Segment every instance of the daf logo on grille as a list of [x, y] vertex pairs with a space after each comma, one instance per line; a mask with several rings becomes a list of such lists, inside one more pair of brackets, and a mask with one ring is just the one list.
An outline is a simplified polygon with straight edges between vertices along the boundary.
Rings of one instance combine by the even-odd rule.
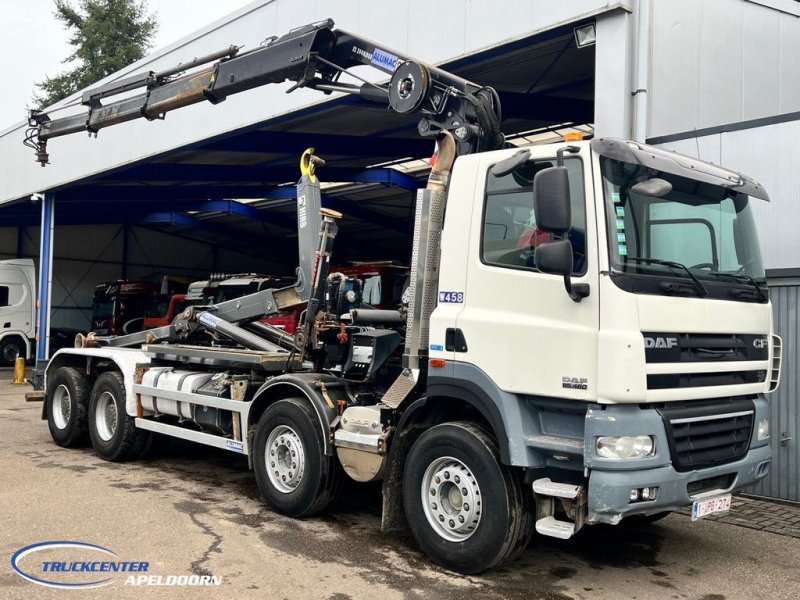
[[753, 340], [753, 344], [754, 348], [759, 349], [765, 349], [767, 346], [767, 342], [766, 338], [757, 338]]
[[644, 337], [645, 348], [666, 348], [670, 349], [678, 346], [678, 339], [674, 337]]

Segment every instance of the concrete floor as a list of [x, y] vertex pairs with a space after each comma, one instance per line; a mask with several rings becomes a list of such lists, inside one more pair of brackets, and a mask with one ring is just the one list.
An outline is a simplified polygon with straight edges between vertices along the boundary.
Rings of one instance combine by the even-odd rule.
[[[477, 577], [463, 577], [430, 565], [409, 536], [383, 536], [379, 530], [379, 488], [349, 487], [342, 503], [323, 517], [300, 521], [282, 517], [263, 504], [244, 460], [229, 453], [174, 443], [159, 458], [120, 465], [99, 460], [90, 448], [64, 451], [52, 442], [45, 422], [40, 420], [41, 403], [26, 403], [23, 397], [29, 386], [10, 386], [11, 370], [0, 370], [0, 598], [61, 598], [71, 594], [87, 598], [193, 597], [220, 598], [382, 598], [520, 598], [553, 600], [596, 598], [658, 598], [714, 600], [800, 597], [800, 539], [714, 522], [693, 522], [678, 513], [646, 528], [590, 527], [568, 542], [537, 537], [520, 560], [496, 572]], [[78, 540], [104, 546], [116, 552], [119, 560], [148, 560], [151, 575], [217, 575], [223, 580], [217, 588], [127, 586], [121, 574], [107, 587], [78, 592], [50, 589], [25, 581], [10, 569], [10, 556], [22, 546], [46, 540]]]

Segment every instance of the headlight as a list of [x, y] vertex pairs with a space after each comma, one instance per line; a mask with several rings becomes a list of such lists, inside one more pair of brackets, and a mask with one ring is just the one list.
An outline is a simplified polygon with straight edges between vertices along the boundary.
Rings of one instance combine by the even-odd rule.
[[615, 459], [619, 460], [623, 459], [640, 458], [653, 455], [655, 452], [655, 441], [654, 437], [646, 435], [640, 435], [636, 436], [617, 436], [598, 437], [596, 443], [596, 449], [597, 455], [603, 458]]
[[758, 422], [757, 435], [757, 440], [764, 440], [768, 439], [770, 435], [769, 430], [769, 418], [765, 418]]

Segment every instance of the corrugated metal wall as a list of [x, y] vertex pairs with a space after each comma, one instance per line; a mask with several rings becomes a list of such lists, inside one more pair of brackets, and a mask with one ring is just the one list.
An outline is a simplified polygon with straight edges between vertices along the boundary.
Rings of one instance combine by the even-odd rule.
[[800, 324], [798, 317], [800, 306], [800, 280], [777, 280], [770, 282], [775, 331], [783, 340], [783, 359], [781, 379], [779, 389], [770, 396], [772, 414], [771, 423], [771, 445], [773, 457], [770, 475], [749, 491], [757, 495], [788, 500], [800, 501], [800, 414], [798, 408], [798, 398], [800, 391]]
[[800, 19], [797, 14], [797, 3], [789, 2], [789, 11], [772, 8], [755, 2], [739, 0], [671, 0], [652, 2], [651, 86], [648, 96], [650, 100], [649, 138], [793, 112], [800, 110], [800, 71], [797, 67], [797, 57], [800, 53]]

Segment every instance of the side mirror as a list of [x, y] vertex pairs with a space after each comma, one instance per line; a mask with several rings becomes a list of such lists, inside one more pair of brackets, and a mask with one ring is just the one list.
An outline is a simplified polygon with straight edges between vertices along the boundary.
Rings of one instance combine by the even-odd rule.
[[535, 248], [534, 258], [536, 266], [541, 272], [567, 276], [572, 272], [573, 266], [573, 255], [572, 246], [568, 239], [560, 239], [541, 244]]
[[570, 194], [568, 173], [566, 167], [558, 166], [544, 169], [535, 174], [533, 181], [534, 209], [538, 229], [557, 234], [562, 234], [568, 232], [571, 226], [571, 215]]
[[571, 242], [567, 239], [558, 239], [540, 245], [535, 248], [534, 255], [535, 264], [539, 271], [550, 274], [562, 275], [564, 280], [564, 286], [570, 298], [575, 302], [579, 302], [590, 294], [590, 288], [588, 284], [583, 283], [571, 284], [571, 274], [573, 267], [573, 252]]

